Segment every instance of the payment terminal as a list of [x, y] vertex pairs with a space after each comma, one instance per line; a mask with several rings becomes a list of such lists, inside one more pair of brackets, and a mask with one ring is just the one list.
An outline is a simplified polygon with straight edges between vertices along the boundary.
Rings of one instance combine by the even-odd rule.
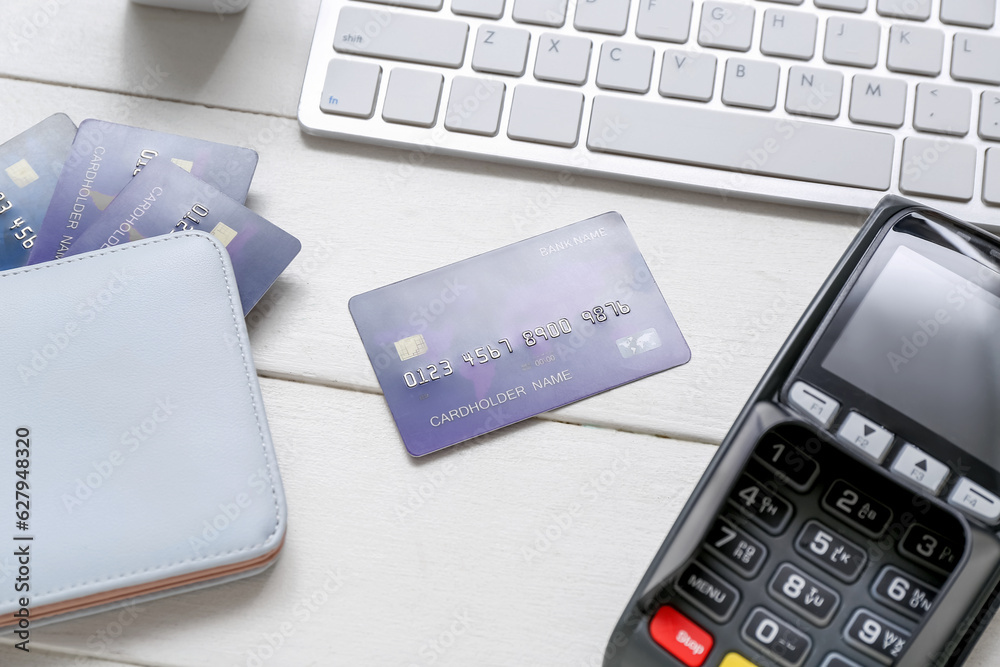
[[790, 335], [737, 419], [653, 561], [607, 643], [604, 667], [920, 667], [960, 665], [997, 608], [1000, 569], [1000, 238], [908, 200], [889, 196], [878, 206]]

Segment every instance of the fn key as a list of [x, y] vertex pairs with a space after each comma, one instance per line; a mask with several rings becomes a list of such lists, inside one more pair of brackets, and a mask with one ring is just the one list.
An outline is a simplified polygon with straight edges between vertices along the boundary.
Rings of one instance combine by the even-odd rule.
[[381, 66], [372, 63], [334, 59], [329, 63], [320, 104], [320, 108], [323, 112], [369, 119], [374, 113], [376, 95], [378, 90], [381, 74]]

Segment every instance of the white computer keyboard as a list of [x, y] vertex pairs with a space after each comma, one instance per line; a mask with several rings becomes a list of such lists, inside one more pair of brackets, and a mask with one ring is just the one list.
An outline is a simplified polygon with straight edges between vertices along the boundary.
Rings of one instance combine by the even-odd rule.
[[308, 133], [412, 147], [414, 165], [428, 152], [452, 153], [592, 174], [833, 207], [869, 208], [888, 191], [927, 200], [966, 219], [1000, 226], [1000, 31], [997, 27], [997, 0], [518, 0], [387, 0], [386, 4], [353, 0], [322, 0], [297, 115]]

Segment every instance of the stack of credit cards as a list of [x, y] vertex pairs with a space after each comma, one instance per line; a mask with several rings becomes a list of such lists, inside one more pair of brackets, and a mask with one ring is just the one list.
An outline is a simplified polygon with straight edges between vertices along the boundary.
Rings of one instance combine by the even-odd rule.
[[411, 455], [421, 456], [544, 412], [687, 362], [691, 352], [621, 215], [611, 212], [353, 297], [348, 305], [405, 446]]
[[66, 115], [56, 114], [0, 146], [0, 270], [36, 264], [152, 236], [193, 229], [209, 232], [222, 242], [231, 257], [245, 315], [253, 307], [301, 249], [300, 241], [243, 206], [259, 158], [253, 150], [97, 120], [85, 120], [77, 129]]

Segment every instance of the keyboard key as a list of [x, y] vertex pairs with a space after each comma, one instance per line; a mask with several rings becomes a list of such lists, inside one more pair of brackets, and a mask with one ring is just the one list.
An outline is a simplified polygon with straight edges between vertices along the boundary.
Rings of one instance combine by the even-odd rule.
[[714, 572], [697, 562], [691, 562], [675, 582], [674, 587], [681, 595], [712, 619], [720, 623], [726, 622], [732, 615], [740, 599], [740, 595], [737, 589]]
[[504, 12], [505, 0], [452, 0], [451, 8], [454, 14], [496, 19], [501, 18]]
[[877, 64], [879, 51], [880, 29], [877, 23], [870, 21], [832, 17], [827, 20], [826, 33], [823, 58], [827, 63], [850, 65], [871, 68]]
[[751, 613], [741, 630], [741, 634], [745, 640], [785, 667], [797, 667], [802, 664], [811, 649], [812, 641], [807, 635], [762, 607], [756, 607]]
[[601, 88], [641, 93], [649, 91], [653, 63], [654, 51], [652, 47], [621, 42], [604, 42], [601, 50], [596, 78], [596, 84]]
[[918, 20], [922, 21], [926, 20], [930, 17], [932, 0], [877, 0], [876, 9], [877, 13], [883, 16], [903, 18]]
[[990, 148], [986, 150], [984, 181], [983, 186], [983, 200], [987, 203], [996, 205], [1000, 205], [1000, 148]]
[[504, 100], [505, 85], [499, 81], [462, 76], [456, 76], [452, 81], [451, 89], [445, 117], [445, 128], [451, 131], [488, 136], [497, 135], [499, 128], [499, 122]]
[[535, 79], [582, 85], [587, 80], [592, 44], [590, 40], [582, 37], [563, 36], [555, 33], [544, 33], [540, 36], [534, 71]]
[[477, 71], [520, 76], [524, 73], [530, 39], [530, 34], [527, 30], [490, 25], [483, 25], [478, 29], [472, 61], [472, 68]]
[[[643, 100], [618, 98], [598, 95], [594, 99], [588, 146], [591, 150], [691, 164], [705, 165], [730, 170], [747, 170], [747, 154], [780, 141], [780, 150], [775, 149], [755, 167], [756, 173], [817, 182], [841, 184], [880, 190], [887, 190], [891, 176], [894, 138], [886, 134], [804, 121], [795, 125], [794, 140], [782, 140], [775, 132], [775, 119], [762, 115], [740, 114]], [[601, 138], [601, 133], [605, 127], [616, 127], [616, 139], [610, 143]]]
[[570, 147], [575, 146], [578, 140], [584, 99], [583, 94], [574, 90], [567, 90], [528, 85], [518, 85], [514, 89], [511, 105], [511, 111], [507, 134], [512, 139]]
[[962, 552], [960, 546], [923, 525], [915, 523], [908, 528], [900, 542], [898, 548], [900, 553], [914, 562], [942, 574], [950, 574]]
[[554, 27], [560, 27], [564, 24], [567, 6], [567, 0], [515, 0], [512, 15], [513, 20], [517, 22]]
[[373, 114], [381, 76], [381, 66], [372, 63], [334, 59], [329, 62], [321, 100], [320, 108], [323, 112], [369, 119]]
[[730, 58], [726, 65], [722, 93], [722, 102], [727, 105], [769, 110], [775, 108], [780, 74], [780, 65], [768, 62], [736, 58]]
[[939, 30], [901, 25], [894, 25], [890, 28], [887, 64], [888, 69], [894, 71], [936, 76], [941, 73], [944, 48], [944, 33]]
[[729, 652], [724, 658], [718, 667], [757, 667], [756, 665], [737, 653]]
[[436, 122], [443, 83], [443, 76], [437, 73], [396, 67], [391, 71], [388, 82], [382, 116], [385, 121], [428, 127], [433, 126]]
[[831, 119], [835, 118], [840, 114], [843, 83], [843, 75], [838, 71], [797, 66], [792, 66], [789, 71], [785, 108], [787, 112], [794, 114], [819, 117]]
[[691, 620], [672, 607], [666, 606], [659, 609], [650, 622], [650, 634], [655, 642], [688, 667], [700, 667], [707, 657], [714, 643], [712, 636]]
[[979, 136], [985, 139], [1000, 141], [1000, 93], [996, 92], [984, 91], [981, 96], [979, 128]]
[[911, 444], [905, 443], [891, 466], [893, 472], [921, 486], [936, 495], [941, 489], [948, 477], [949, 471], [948, 467]]
[[947, 501], [952, 505], [985, 522], [992, 525], [1000, 521], [1000, 498], [968, 478], [963, 477], [958, 480]]
[[901, 80], [876, 77], [865, 75], [855, 75], [853, 79], [849, 115], [852, 122], [899, 128], [904, 121], [907, 91], [906, 83]]
[[810, 385], [801, 381], [796, 381], [791, 387], [788, 394], [789, 401], [795, 406], [820, 423], [825, 428], [830, 425], [839, 408], [839, 402]]
[[913, 124], [915, 128], [924, 131], [959, 136], [963, 136], [969, 132], [972, 106], [972, 93], [967, 87], [943, 86], [927, 83], [922, 83], [917, 86]]
[[941, 0], [940, 17], [942, 22], [955, 25], [983, 28], [989, 28], [993, 26], [996, 14], [996, 0]]
[[844, 480], [840, 479], [835, 481], [830, 487], [822, 500], [822, 506], [827, 512], [861, 532], [871, 537], [880, 537], [890, 523], [892, 516], [891, 509], [877, 500], [872, 496], [856, 488]]
[[857, 412], [852, 411], [843, 422], [837, 433], [838, 438], [869, 456], [876, 462], [881, 463], [885, 456], [894, 437], [892, 433]]
[[705, 545], [711, 552], [745, 578], [752, 578], [757, 574], [767, 557], [767, 549], [764, 544], [728, 520], [717, 517], [706, 539]]
[[717, 60], [714, 55], [707, 53], [668, 49], [664, 51], [660, 82], [658, 89], [661, 96], [702, 101], [709, 101], [713, 95]]
[[[335, 34], [334, 48], [339, 52], [350, 53], [425, 64], [457, 68], [462, 65], [469, 27], [466, 23], [447, 19], [409, 14], [391, 13], [381, 9], [371, 9], [354, 6], [346, 6], [341, 8]], [[371, 25], [379, 26], [380, 30], [370, 30]]]
[[868, 4], [868, 0], [814, 0], [814, 4], [818, 7], [860, 13], [866, 11]]
[[863, 549], [817, 521], [813, 520], [806, 523], [796, 539], [795, 546], [796, 550], [807, 559], [845, 582], [850, 583], [857, 579], [866, 564], [867, 555]]
[[693, 4], [692, 0], [639, 0], [639, 8], [635, 34], [642, 38], [678, 43], [683, 43], [687, 41], [689, 35]]
[[827, 626], [840, 603], [840, 597], [834, 590], [789, 563], [783, 563], [777, 570], [768, 585], [768, 593], [780, 603], [820, 627]]
[[807, 60], [812, 59], [814, 52], [818, 19], [815, 14], [775, 9], [769, 9], [764, 13], [760, 51], [766, 55], [779, 56]]
[[889, 665], [893, 664], [906, 647], [910, 637], [909, 633], [897, 626], [867, 610], [862, 608], [855, 612], [844, 631], [844, 637], [847, 642], [862, 652], [879, 661]]
[[1000, 37], [986, 35], [974, 33], [956, 33], [954, 37], [952, 57], [951, 74], [952, 78], [958, 80], [979, 82], [993, 84], [1000, 84]]
[[871, 590], [873, 597], [889, 607], [916, 620], [920, 620], [932, 607], [938, 592], [939, 591], [914, 576], [890, 565], [884, 567], [873, 584]]
[[574, 21], [574, 26], [577, 30], [616, 35], [624, 35], [627, 27], [630, 4], [630, 0], [580, 0], [577, 5]]
[[793, 508], [790, 502], [769, 490], [767, 486], [750, 476], [744, 473], [739, 479], [735, 488], [728, 501], [772, 535], [780, 534], [786, 527], [793, 513]]
[[903, 146], [900, 188], [905, 194], [922, 195], [969, 202], [973, 195], [976, 161], [976, 148], [970, 145], [913, 137], [904, 138]]
[[437, 11], [441, 9], [443, 5], [443, 0], [363, 0], [363, 1], [372, 3], [429, 10], [433, 11]]
[[[787, 486], [801, 493], [808, 492], [819, 473], [819, 466], [817, 462], [783, 437], [774, 432], [770, 432], [764, 435], [754, 451], [754, 458], [762, 463], [775, 474], [776, 480], [779, 484]], [[802, 428], [801, 432], [807, 441], [798, 443], [807, 447], [820, 442], [807, 431]]]
[[698, 43], [703, 46], [720, 48], [745, 52], [750, 48], [753, 31], [755, 10], [747, 5], [707, 0], [702, 5], [701, 21], [698, 36]]
[[825, 657], [824, 661], [820, 667], [862, 667], [855, 662], [837, 653], [830, 653]]

